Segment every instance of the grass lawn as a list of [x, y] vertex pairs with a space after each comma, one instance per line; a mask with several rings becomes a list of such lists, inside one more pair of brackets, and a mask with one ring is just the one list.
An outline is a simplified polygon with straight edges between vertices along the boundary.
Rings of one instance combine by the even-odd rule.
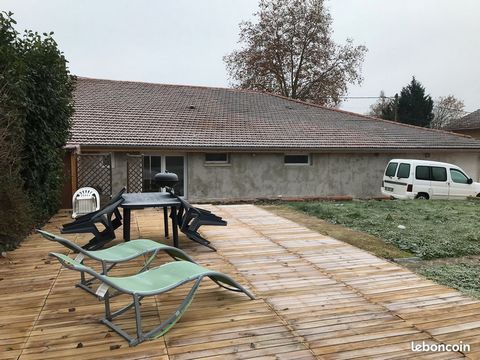
[[478, 258], [476, 259], [460, 258], [459, 261], [433, 262], [428, 262], [424, 264], [419, 264], [419, 266], [408, 266], [413, 270], [437, 282], [454, 288], [476, 298], [480, 298], [480, 263]]
[[296, 214], [306, 214], [302, 222], [313, 229], [371, 252], [378, 256], [386, 258], [418, 257], [422, 261], [405, 265], [413, 270], [435, 281], [480, 298], [480, 227], [478, 226], [480, 217], [480, 200], [450, 201], [383, 201], [369, 200], [367, 201], [330, 202], [294, 202], [279, 206], [266, 206], [271, 210], [290, 218]]

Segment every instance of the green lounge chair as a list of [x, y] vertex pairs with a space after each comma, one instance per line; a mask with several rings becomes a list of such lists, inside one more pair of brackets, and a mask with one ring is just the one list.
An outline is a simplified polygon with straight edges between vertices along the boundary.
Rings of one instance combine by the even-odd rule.
[[[143, 267], [138, 272], [145, 271], [160, 251], [165, 252], [175, 260], [182, 260], [195, 263], [195, 261], [180, 249], [162, 244], [149, 239], [139, 239], [119, 244], [105, 249], [92, 251], [86, 250], [80, 246], [64, 238], [42, 230], [35, 230], [45, 238], [59, 243], [78, 254], [75, 260], [82, 263], [84, 258], [86, 257], [100, 262], [102, 267], [101, 275], [107, 275], [108, 271], [112, 269], [116, 264], [128, 261], [143, 255], [145, 260]], [[86, 279], [84, 271], [80, 273], [80, 282], [75, 285], [95, 295], [95, 291], [91, 287], [93, 281], [97, 279], [94, 278]]]
[[[208, 277], [219, 285], [229, 290], [244, 293], [252, 299], [255, 297], [247, 290], [230, 277], [222, 273], [210, 270], [191, 262], [185, 261], [170, 262], [155, 268], [128, 277], [113, 277], [100, 274], [65, 255], [51, 252], [49, 255], [57, 258], [63, 266], [72, 270], [88, 273], [102, 282], [96, 294], [104, 299], [105, 309], [105, 317], [99, 320], [126, 339], [130, 346], [134, 346], [146, 340], [161, 336], [171, 329], [184, 313], [192, 301], [196, 291], [204, 277]], [[169, 318], [153, 329], [145, 333], [143, 329], [140, 308], [140, 301], [147, 296], [153, 296], [166, 292], [189, 282], [193, 282], [193, 286], [185, 298]], [[136, 337], [132, 337], [126, 332], [113, 323], [113, 319], [134, 307], [136, 323]], [[132, 303], [118, 310], [112, 312], [110, 307], [109, 292], [110, 287], [115, 289], [118, 293], [131, 295], [133, 299]]]

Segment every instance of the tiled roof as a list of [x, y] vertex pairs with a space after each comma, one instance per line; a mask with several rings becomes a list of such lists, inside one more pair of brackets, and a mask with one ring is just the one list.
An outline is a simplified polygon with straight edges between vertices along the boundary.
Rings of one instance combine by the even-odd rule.
[[480, 109], [458, 119], [456, 119], [449, 123], [445, 128], [445, 129], [456, 130], [479, 129], [480, 129]]
[[357, 149], [362, 150], [393, 149], [480, 149], [480, 142], [467, 137], [441, 131], [425, 129], [377, 119], [365, 116], [317, 106], [265, 93], [233, 89], [213, 88], [79, 78], [75, 94], [75, 115], [70, 144], [94, 147], [122, 147], [179, 149], [190, 150], [210, 149], [235, 150], [327, 150]]

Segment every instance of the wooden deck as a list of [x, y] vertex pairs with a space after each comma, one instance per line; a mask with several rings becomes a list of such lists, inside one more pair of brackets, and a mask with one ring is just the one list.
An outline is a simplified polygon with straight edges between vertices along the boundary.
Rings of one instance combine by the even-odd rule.
[[[65, 269], [46, 255], [50, 251], [62, 251], [66, 249], [32, 234], [20, 248], [9, 254], [9, 261], [0, 259], [0, 359], [197, 359], [201, 358], [218, 359], [351, 359], [355, 358], [376, 359], [435, 359], [480, 358], [480, 302], [424, 279], [403, 268], [344, 243], [317, 233], [252, 205], [208, 206], [229, 221], [229, 226], [204, 228], [203, 234], [218, 248], [217, 253], [181, 237], [180, 245], [202, 265], [228, 273], [253, 291], [258, 298], [252, 301], [242, 294], [229, 292], [205, 280], [186, 314], [167, 335], [132, 348], [124, 340], [96, 320], [103, 314], [103, 304], [90, 295], [72, 286], [79, 274]], [[142, 306], [146, 327], [156, 325], [174, 309], [188, 289], [180, 288], [168, 294], [145, 299]], [[162, 238], [162, 213], [155, 210], [133, 211], [132, 238], [140, 237], [172, 242]], [[430, 344], [470, 344], [470, 353], [419, 353], [410, 351], [412, 341]], [[55, 232], [57, 227], [69, 218], [59, 213], [44, 229]], [[120, 267], [115, 274], [134, 273], [141, 260]], [[133, 331], [133, 315], [129, 314], [121, 321]], [[80, 243], [85, 243], [86, 236], [69, 237]], [[119, 303], [127, 300], [116, 298]]]

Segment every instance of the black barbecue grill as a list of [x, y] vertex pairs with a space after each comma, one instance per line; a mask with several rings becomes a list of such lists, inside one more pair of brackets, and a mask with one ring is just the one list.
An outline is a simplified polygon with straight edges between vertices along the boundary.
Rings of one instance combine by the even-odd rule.
[[159, 172], [161, 173], [157, 173], [154, 177], [154, 180], [157, 186], [161, 188], [165, 188], [172, 189], [179, 181], [177, 174], [173, 173], [165, 172]]

